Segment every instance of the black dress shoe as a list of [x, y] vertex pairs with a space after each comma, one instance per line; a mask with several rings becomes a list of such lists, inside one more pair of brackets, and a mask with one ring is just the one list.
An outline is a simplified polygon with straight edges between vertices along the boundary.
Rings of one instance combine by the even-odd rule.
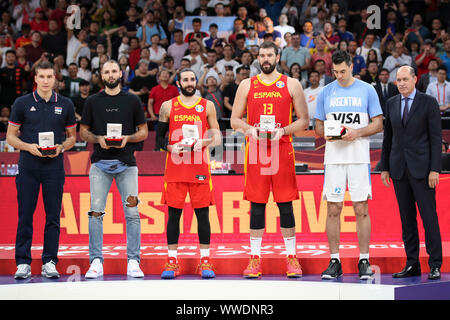
[[441, 276], [440, 269], [439, 267], [431, 267], [430, 272], [428, 276], [428, 279], [431, 280], [439, 280]]
[[391, 276], [394, 278], [403, 278], [416, 276], [420, 276], [421, 274], [421, 272], [420, 265], [412, 265], [408, 266], [408, 264], [403, 270], [397, 273], [395, 273]]

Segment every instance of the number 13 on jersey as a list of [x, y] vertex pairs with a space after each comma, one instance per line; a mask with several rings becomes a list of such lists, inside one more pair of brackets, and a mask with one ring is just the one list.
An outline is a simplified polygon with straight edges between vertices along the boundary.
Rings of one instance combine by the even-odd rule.
[[271, 103], [265, 103], [263, 104], [264, 108], [264, 114], [267, 115], [273, 114], [273, 104]]

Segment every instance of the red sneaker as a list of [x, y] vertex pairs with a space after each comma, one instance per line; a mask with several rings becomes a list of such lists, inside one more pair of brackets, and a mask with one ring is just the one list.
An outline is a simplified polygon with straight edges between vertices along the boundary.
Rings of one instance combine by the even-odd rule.
[[259, 256], [253, 254], [250, 258], [249, 263], [247, 267], [243, 272], [243, 276], [246, 278], [257, 278], [261, 276], [262, 274], [261, 264], [261, 260]]
[[202, 257], [199, 264], [198, 265], [196, 271], [196, 273], [199, 273], [202, 277], [203, 278], [214, 278], [215, 276], [215, 269], [213, 265], [210, 261], [210, 258], [208, 257]]
[[286, 259], [287, 272], [286, 273], [288, 278], [297, 278], [302, 276], [302, 271], [301, 266], [296, 256], [294, 255], [288, 255]]
[[165, 268], [161, 275], [161, 278], [164, 279], [173, 279], [179, 275], [180, 273], [180, 267], [176, 258], [172, 257], [169, 257], [167, 263], [165, 264]]

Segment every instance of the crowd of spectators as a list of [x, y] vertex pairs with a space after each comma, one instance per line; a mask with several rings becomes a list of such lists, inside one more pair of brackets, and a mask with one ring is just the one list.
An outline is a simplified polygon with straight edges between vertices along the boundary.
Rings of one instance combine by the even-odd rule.
[[[434, 96], [440, 105], [442, 116], [450, 116], [450, 16], [450, 0], [393, 0], [389, 1], [301, 0], [103, 0], [11, 0], [0, 3], [0, 104], [2, 119], [8, 115], [12, 104], [17, 97], [32, 91], [34, 70], [39, 62], [48, 60], [54, 63], [57, 80], [56, 91], [73, 99], [78, 120], [82, 114], [84, 99], [104, 88], [99, 74], [103, 63], [109, 59], [117, 60], [123, 73], [122, 84], [123, 89], [140, 97], [151, 128], [157, 119], [161, 103], [177, 95], [176, 78], [177, 71], [188, 66], [194, 70], [198, 78], [198, 94], [214, 102], [221, 129], [227, 129], [237, 87], [242, 80], [260, 73], [256, 58], [259, 45], [265, 41], [273, 41], [282, 50], [278, 71], [300, 80], [304, 88], [312, 125], [316, 98], [322, 87], [334, 80], [331, 70], [331, 55], [336, 50], [347, 50], [353, 57], [353, 72], [355, 77], [374, 85], [383, 108], [387, 99], [398, 93], [394, 82], [397, 69], [404, 64], [415, 68], [418, 79], [417, 89]], [[67, 28], [67, 21], [72, 14], [66, 9], [73, 4], [80, 8], [81, 28]], [[380, 28], [370, 29], [367, 23], [373, 18], [367, 8], [375, 3], [380, 9]], [[219, 28], [224, 17], [234, 17], [233, 30], [225, 34]], [[201, 16], [215, 16], [214, 22], [204, 27]], [[197, 16], [189, 26], [185, 20], [188, 15]], [[1, 121], [0, 131], [6, 130], [7, 122]]]

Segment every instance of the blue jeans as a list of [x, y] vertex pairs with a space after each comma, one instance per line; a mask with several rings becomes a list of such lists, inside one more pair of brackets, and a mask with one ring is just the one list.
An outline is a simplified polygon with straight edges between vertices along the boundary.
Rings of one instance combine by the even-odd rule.
[[[99, 258], [102, 262], [104, 261], [102, 252], [103, 242], [103, 218], [107, 197], [114, 178], [120, 194], [125, 214], [126, 223], [127, 245], [127, 254], [128, 260], [132, 259], [140, 262], [141, 227], [138, 206], [128, 206], [128, 197], [138, 197], [138, 168], [135, 166], [129, 167], [125, 170], [116, 174], [107, 173], [92, 164], [89, 173], [91, 201], [89, 214], [89, 252], [90, 264], [94, 259]], [[102, 213], [97, 217], [92, 215], [93, 212]]]

